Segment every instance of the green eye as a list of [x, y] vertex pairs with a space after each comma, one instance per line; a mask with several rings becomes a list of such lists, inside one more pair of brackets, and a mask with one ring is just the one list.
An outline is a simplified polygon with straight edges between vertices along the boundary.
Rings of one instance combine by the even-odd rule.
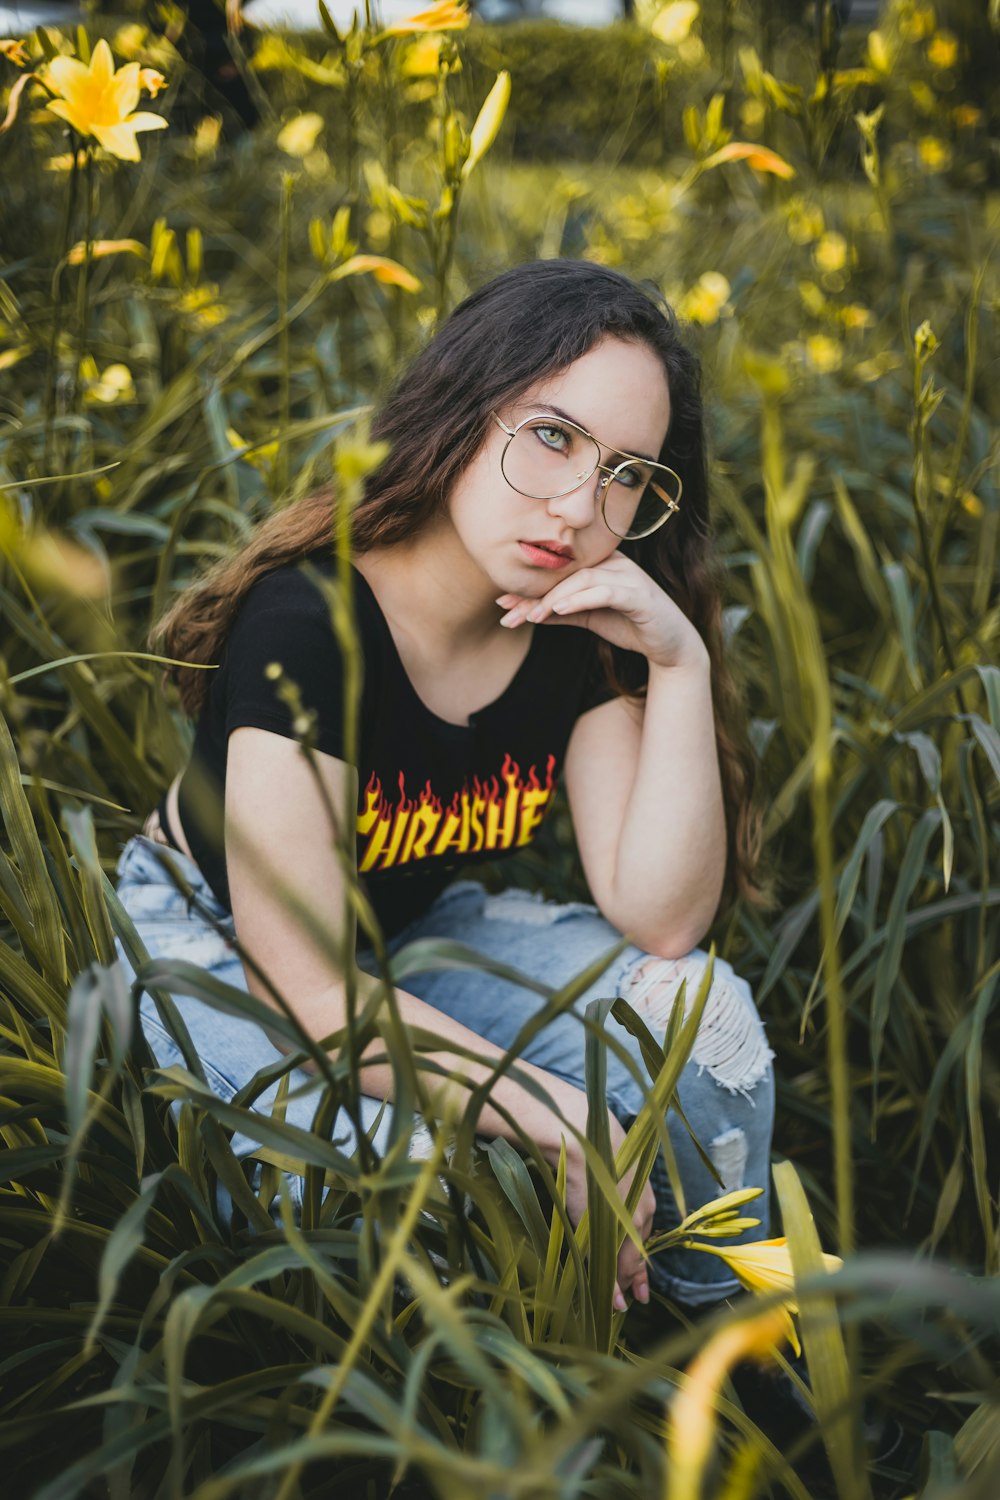
[[640, 488], [644, 481], [644, 477], [641, 472], [633, 467], [623, 467], [616, 471], [614, 477], [616, 482], [621, 484], [628, 489]]
[[532, 429], [544, 446], [555, 451], [565, 451], [568, 445], [568, 439], [566, 434], [561, 428], [551, 425], [542, 425]]

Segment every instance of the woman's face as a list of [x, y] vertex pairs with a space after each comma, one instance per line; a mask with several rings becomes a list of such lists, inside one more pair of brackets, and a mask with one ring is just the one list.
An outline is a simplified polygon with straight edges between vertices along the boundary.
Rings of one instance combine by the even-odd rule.
[[[575, 571], [602, 562], [614, 552], [620, 540], [604, 523], [599, 492], [600, 471], [590, 475], [569, 493], [547, 500], [529, 498], [512, 487], [500, 469], [507, 434], [493, 421], [482, 448], [455, 483], [449, 501], [450, 525], [462, 548], [496, 592], [538, 597]], [[658, 460], [670, 419], [670, 398], [662, 361], [645, 345], [609, 336], [564, 370], [537, 383], [497, 415], [510, 429], [529, 415], [552, 414], [553, 424], [540, 437], [549, 444], [560, 443], [559, 419], [568, 419], [594, 437], [601, 449], [600, 464], [612, 467], [628, 456]]]

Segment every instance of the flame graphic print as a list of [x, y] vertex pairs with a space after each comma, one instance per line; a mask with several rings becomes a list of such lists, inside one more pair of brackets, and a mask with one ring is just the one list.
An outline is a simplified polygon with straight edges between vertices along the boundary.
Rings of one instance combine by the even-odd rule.
[[466, 782], [446, 807], [427, 781], [417, 798], [407, 796], [403, 771], [398, 774], [399, 797], [394, 803], [385, 796], [380, 780], [373, 771], [366, 786], [362, 808], [357, 817], [359, 872], [382, 871], [414, 861], [434, 857], [505, 850], [530, 843], [554, 792], [555, 755], [548, 756], [545, 783], [540, 781], [533, 765], [525, 777], [509, 753], [504, 759], [499, 779], [495, 775], [484, 782], [473, 776], [471, 787]]

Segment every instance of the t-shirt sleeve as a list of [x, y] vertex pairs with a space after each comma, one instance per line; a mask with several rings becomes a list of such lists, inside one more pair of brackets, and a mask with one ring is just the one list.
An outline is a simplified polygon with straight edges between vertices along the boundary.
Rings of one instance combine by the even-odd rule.
[[[343, 759], [343, 706], [344, 674], [342, 654], [333, 630], [326, 598], [302, 570], [289, 566], [264, 577], [249, 592], [228, 635], [223, 666], [226, 674], [224, 703], [226, 739], [236, 727], [255, 727], [297, 739], [293, 708], [280, 696], [280, 682], [270, 679], [267, 669], [271, 663], [280, 663], [284, 677], [297, 685], [303, 709], [316, 715], [316, 749]], [[363, 652], [363, 637], [359, 626], [359, 644]]]

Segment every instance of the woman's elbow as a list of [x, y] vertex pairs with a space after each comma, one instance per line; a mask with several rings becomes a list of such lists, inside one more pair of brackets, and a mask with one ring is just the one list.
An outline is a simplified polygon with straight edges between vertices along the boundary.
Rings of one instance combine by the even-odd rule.
[[721, 898], [721, 890], [680, 911], [670, 902], [653, 909], [640, 910], [635, 904], [631, 909], [618, 909], [617, 918], [607, 912], [603, 913], [621, 932], [626, 933], [635, 945], [651, 955], [670, 960], [682, 958], [698, 947], [712, 926]]

